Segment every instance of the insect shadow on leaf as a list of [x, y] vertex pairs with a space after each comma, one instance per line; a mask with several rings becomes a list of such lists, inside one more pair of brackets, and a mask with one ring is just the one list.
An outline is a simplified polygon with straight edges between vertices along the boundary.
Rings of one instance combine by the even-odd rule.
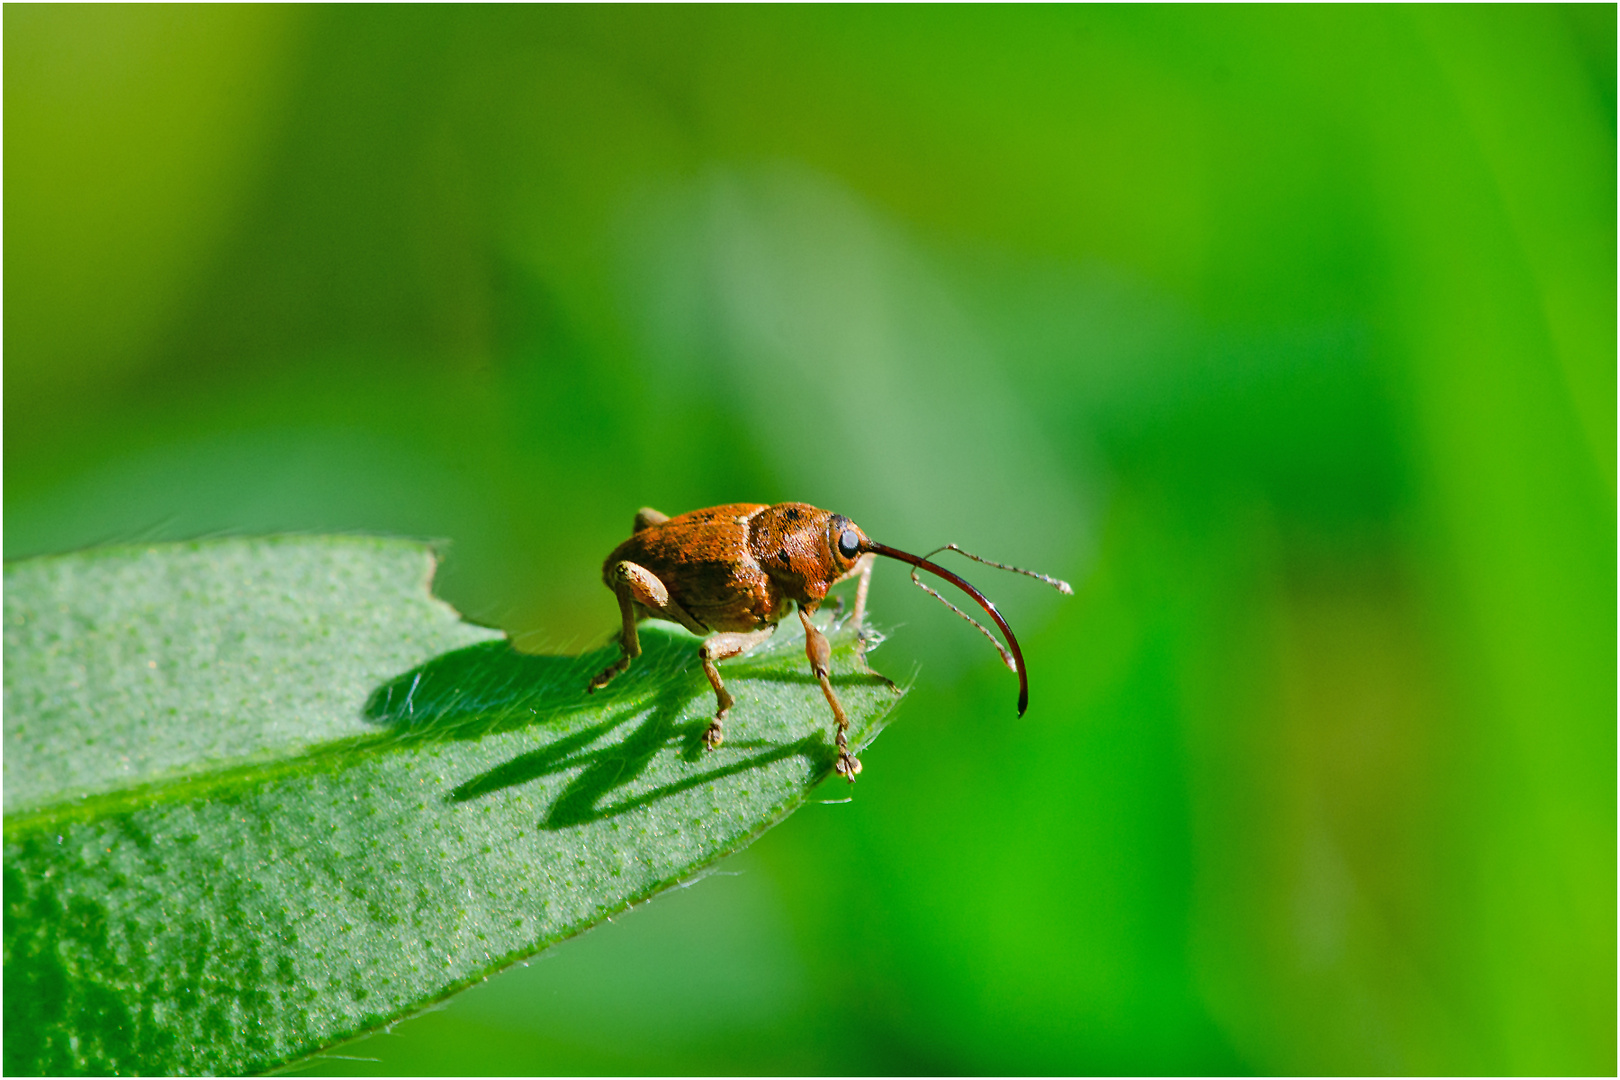
[[[837, 754], [822, 732], [787, 742], [739, 739], [731, 747], [753, 751], [742, 759], [693, 772], [667, 784], [613, 802], [612, 794], [640, 779], [660, 752], [674, 748], [689, 765], [705, 760], [703, 737], [710, 723], [705, 714], [682, 722], [682, 715], [708, 684], [692, 662], [690, 642], [649, 634], [644, 664], [595, 697], [584, 694], [582, 676], [601, 666], [603, 650], [576, 656], [529, 655], [517, 652], [507, 641], [493, 641], [446, 653], [376, 688], [363, 711], [368, 721], [388, 729], [395, 740], [406, 743], [448, 739], [469, 740], [526, 729], [565, 726], [570, 716], [608, 704], [610, 711], [601, 721], [565, 733], [459, 784], [445, 796], [447, 802], [464, 803], [548, 776], [579, 770], [553, 802], [538, 825], [550, 831], [619, 815], [685, 790], [792, 757], [803, 757], [817, 776], [831, 772]], [[621, 739], [604, 743], [603, 738], [639, 717], [640, 722]], [[787, 681], [786, 675], [759, 671], [757, 678]], [[809, 676], [793, 676], [791, 681], [814, 682]]]

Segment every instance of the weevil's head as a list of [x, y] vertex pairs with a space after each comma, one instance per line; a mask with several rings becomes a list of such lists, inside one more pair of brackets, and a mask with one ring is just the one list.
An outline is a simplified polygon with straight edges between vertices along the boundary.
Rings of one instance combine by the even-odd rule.
[[[750, 520], [749, 547], [761, 567], [785, 593], [800, 603], [819, 604], [831, 586], [854, 573], [863, 555], [871, 553], [900, 561], [914, 567], [913, 580], [920, 585], [914, 571], [923, 570], [948, 581], [967, 594], [992, 618], [1007, 642], [1005, 649], [980, 625], [1019, 680], [1018, 715], [1025, 713], [1029, 695], [1027, 675], [1016, 636], [995, 606], [965, 579], [925, 558], [872, 541], [849, 518], [800, 503], [784, 503], [769, 507]], [[1055, 579], [995, 563], [989, 565], [1034, 576], [1066, 593], [1073, 592], [1067, 584]], [[978, 623], [953, 607], [970, 622]], [[945, 598], [928, 589], [938, 600]]]
[[791, 596], [802, 602], [820, 602], [831, 586], [851, 574], [869, 542], [864, 533], [846, 517], [802, 503], [785, 503], [770, 506], [751, 521], [750, 545], [753, 555], [763, 570], [782, 585]]

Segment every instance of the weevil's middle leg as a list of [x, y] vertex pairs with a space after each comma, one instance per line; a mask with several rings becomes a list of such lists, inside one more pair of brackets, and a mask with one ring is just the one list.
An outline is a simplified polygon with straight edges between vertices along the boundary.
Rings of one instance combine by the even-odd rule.
[[716, 694], [717, 704], [716, 716], [704, 735], [704, 744], [710, 750], [716, 749], [723, 742], [723, 720], [735, 701], [724, 687], [716, 663], [746, 653], [765, 641], [776, 631], [774, 623], [760, 630], [746, 633], [721, 633], [713, 635], [704, 642], [700, 650], [704, 670]]
[[830, 682], [829, 668], [831, 651], [827, 638], [814, 625], [807, 610], [801, 606], [798, 613], [806, 634], [806, 655], [833, 712], [836, 724], [835, 744], [838, 751], [837, 772], [852, 782], [861, 770], [861, 762], [849, 751], [847, 737], [849, 720]]

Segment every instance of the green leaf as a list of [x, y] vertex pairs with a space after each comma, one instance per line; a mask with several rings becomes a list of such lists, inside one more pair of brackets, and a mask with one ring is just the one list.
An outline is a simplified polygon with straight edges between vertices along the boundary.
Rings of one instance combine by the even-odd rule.
[[[795, 619], [767, 646], [723, 667], [737, 701], [718, 752], [700, 745], [714, 704], [690, 635], [644, 623], [644, 656], [606, 690], [587, 696], [586, 681], [615, 655], [607, 648], [580, 657], [520, 655], [496, 632], [468, 625], [429, 593], [432, 553], [418, 543], [354, 536], [215, 541], [108, 550], [26, 561], [5, 570], [4, 1068], [8, 1074], [249, 1072], [269, 1069], [400, 1018], [683, 878], [745, 843], [802, 803], [833, 766], [830, 714], [805, 660]], [[856, 747], [873, 738], [897, 696], [857, 658], [853, 631], [834, 632], [834, 683], [851, 716]]]

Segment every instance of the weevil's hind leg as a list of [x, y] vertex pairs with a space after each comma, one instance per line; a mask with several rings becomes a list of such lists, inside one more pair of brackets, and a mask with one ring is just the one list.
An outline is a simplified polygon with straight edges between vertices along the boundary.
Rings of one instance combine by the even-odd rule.
[[760, 645], [776, 631], [776, 623], [763, 629], [747, 633], [718, 633], [707, 639], [700, 650], [704, 670], [716, 694], [717, 710], [715, 718], [705, 733], [703, 740], [708, 750], [715, 750], [723, 741], [723, 720], [735, 701], [724, 686], [716, 664], [720, 661], [741, 655]]
[[807, 610], [801, 605], [798, 614], [806, 634], [806, 655], [833, 712], [836, 724], [835, 743], [838, 753], [836, 771], [852, 783], [861, 770], [861, 763], [848, 749], [847, 733], [849, 720], [830, 682], [829, 669], [831, 648], [826, 638], [814, 625]]
[[697, 634], [708, 632], [678, 604], [671, 600], [667, 589], [654, 574], [633, 562], [621, 561], [611, 569], [610, 578], [620, 605], [622, 622], [620, 658], [593, 678], [587, 689], [590, 693], [606, 685], [630, 666], [632, 660], [641, 655], [636, 623], [648, 614], [676, 622]]
[[637, 628], [638, 616], [632, 594], [627, 587], [621, 585], [614, 589], [621, 609], [622, 627], [620, 638], [621, 654], [618, 659], [596, 675], [588, 685], [587, 692], [592, 693], [611, 682], [615, 677], [629, 668], [631, 661], [641, 653]]

